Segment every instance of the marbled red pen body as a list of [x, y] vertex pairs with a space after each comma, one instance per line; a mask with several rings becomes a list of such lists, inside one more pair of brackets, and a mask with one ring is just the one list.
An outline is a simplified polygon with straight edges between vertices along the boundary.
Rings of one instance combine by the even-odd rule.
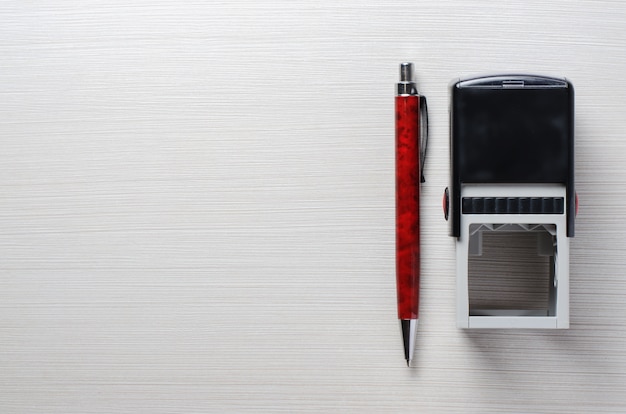
[[398, 319], [418, 319], [420, 266], [419, 209], [420, 177], [419, 95], [407, 95], [395, 97], [396, 127], [396, 273], [398, 308]]

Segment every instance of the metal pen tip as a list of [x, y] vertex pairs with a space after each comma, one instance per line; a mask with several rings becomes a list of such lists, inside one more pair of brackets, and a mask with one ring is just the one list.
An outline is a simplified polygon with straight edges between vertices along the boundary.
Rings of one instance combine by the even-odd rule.
[[414, 80], [414, 78], [413, 63], [407, 62], [405, 62], [400, 64], [400, 81], [403, 82], [410, 82]]
[[400, 324], [403, 342], [404, 354], [405, 359], [407, 362], [407, 366], [410, 366], [410, 362], [412, 361], [415, 347], [416, 333], [418, 323], [418, 319], [401, 319]]

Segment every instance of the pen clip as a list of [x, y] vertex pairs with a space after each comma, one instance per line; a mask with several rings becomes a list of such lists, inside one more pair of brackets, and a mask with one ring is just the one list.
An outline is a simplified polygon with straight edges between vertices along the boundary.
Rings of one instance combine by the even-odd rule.
[[420, 179], [421, 183], [425, 183], [424, 172], [424, 164], [425, 160], [428, 141], [428, 115], [427, 102], [426, 97], [419, 95], [420, 103], [420, 149], [419, 147], [420, 155]]

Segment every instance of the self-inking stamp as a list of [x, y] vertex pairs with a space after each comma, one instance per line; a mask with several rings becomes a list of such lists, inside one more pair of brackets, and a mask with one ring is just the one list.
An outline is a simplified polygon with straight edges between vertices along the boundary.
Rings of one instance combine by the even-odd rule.
[[[451, 86], [450, 131], [451, 182], [444, 195], [444, 213], [450, 224], [450, 235], [456, 238], [457, 288], [457, 327], [462, 328], [569, 328], [569, 238], [574, 236], [574, 221], [577, 205], [574, 183], [574, 92], [572, 84], [565, 79], [530, 75], [499, 75], [455, 80]], [[492, 274], [485, 279], [482, 273], [486, 268]], [[528, 300], [516, 301], [518, 292]], [[497, 293], [489, 298], [489, 291]], [[527, 274], [538, 271], [539, 275]]]

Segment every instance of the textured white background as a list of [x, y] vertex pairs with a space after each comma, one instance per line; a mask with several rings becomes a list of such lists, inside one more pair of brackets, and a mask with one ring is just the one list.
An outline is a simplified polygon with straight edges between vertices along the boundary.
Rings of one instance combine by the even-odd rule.
[[[0, 413], [235, 413], [240, 412], [617, 413], [626, 411], [626, 268], [624, 205], [626, 201], [626, 115], [626, 3], [618, 1], [272, 1], [4, 1], [0, 8]], [[567, 331], [460, 331], [455, 328], [454, 244], [439, 205], [448, 174], [448, 82], [456, 76], [499, 71], [528, 71], [569, 77], [576, 87], [577, 188], [582, 203], [571, 248], [571, 329]], [[423, 194], [423, 266], [421, 323], [415, 369], [405, 368], [396, 316], [394, 262], [393, 96], [399, 62], [415, 61], [421, 90], [430, 99], [431, 139]]]

